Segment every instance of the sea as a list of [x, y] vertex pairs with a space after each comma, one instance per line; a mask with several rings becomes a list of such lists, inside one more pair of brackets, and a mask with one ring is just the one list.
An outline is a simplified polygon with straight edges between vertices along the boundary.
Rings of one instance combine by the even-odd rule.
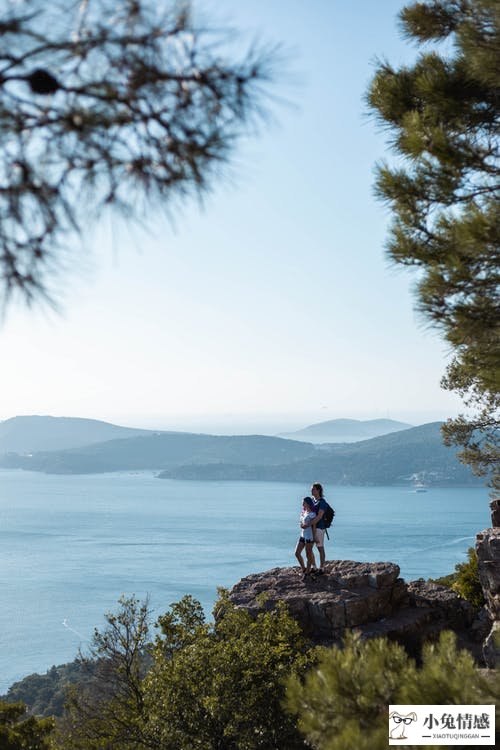
[[[310, 493], [307, 485], [293, 483], [160, 480], [151, 472], [61, 476], [13, 470], [0, 470], [0, 695], [22, 677], [74, 659], [79, 649], [86, 650], [95, 628], [104, 627], [104, 613], [116, 611], [121, 594], [149, 598], [153, 620], [187, 593], [199, 600], [210, 618], [218, 587], [230, 587], [244, 576], [275, 567], [295, 565], [294, 548], [298, 537], [301, 497]], [[476, 533], [490, 525], [487, 488], [431, 488], [420, 494], [408, 487], [350, 487], [326, 486], [326, 496], [337, 512], [326, 545], [327, 559], [396, 562], [406, 580], [441, 576], [453, 571], [456, 563], [465, 561]]]

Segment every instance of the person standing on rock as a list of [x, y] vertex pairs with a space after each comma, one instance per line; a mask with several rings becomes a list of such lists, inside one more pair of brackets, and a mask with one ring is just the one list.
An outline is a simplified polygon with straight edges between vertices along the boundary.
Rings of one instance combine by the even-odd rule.
[[[314, 500], [310, 497], [304, 497], [302, 504], [302, 510], [300, 518], [301, 535], [297, 543], [295, 551], [295, 555], [300, 565], [304, 579], [312, 572], [316, 571], [316, 564], [313, 550], [314, 540], [312, 523], [316, 516], [314, 509]], [[302, 555], [305, 546], [307, 565], [304, 564]]]
[[317, 482], [311, 486], [311, 493], [314, 499], [314, 508], [316, 516], [312, 523], [314, 539], [319, 553], [320, 561], [320, 566], [316, 573], [318, 575], [324, 574], [325, 554], [324, 545], [325, 523], [323, 519], [324, 514], [328, 507], [328, 505], [324, 497], [323, 486]]

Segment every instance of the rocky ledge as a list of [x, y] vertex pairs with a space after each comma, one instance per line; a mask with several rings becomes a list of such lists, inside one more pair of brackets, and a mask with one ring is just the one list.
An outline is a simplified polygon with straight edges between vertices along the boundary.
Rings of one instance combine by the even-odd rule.
[[255, 614], [262, 609], [272, 609], [280, 600], [286, 604], [291, 614], [299, 623], [305, 635], [317, 643], [328, 644], [340, 642], [346, 629], [356, 629], [365, 637], [385, 636], [402, 643], [410, 653], [417, 655], [424, 640], [437, 637], [443, 629], [453, 629], [457, 634], [461, 645], [471, 651], [477, 660], [481, 662], [481, 642], [492, 623], [477, 623], [473, 607], [448, 588], [421, 580], [407, 584], [399, 576], [399, 566], [390, 562], [365, 563], [352, 561], [332, 561], [326, 563], [324, 575], [303, 580], [299, 567], [278, 568], [245, 577], [230, 590], [230, 599], [235, 605]]

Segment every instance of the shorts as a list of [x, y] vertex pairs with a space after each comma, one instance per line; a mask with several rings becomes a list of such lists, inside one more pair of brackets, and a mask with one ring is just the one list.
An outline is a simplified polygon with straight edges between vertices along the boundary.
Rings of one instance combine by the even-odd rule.
[[325, 530], [316, 528], [315, 533], [315, 541], [317, 546], [320, 547], [324, 546], [324, 540]]
[[299, 543], [306, 544], [312, 544], [314, 543], [314, 539], [305, 539], [303, 536], [299, 537]]

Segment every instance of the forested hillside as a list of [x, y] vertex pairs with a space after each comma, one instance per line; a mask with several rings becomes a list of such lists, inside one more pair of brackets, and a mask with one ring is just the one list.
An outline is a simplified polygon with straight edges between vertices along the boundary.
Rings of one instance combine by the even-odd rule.
[[470, 469], [458, 461], [455, 449], [443, 446], [439, 422], [430, 424], [352, 444], [324, 445], [308, 457], [285, 464], [266, 466], [231, 465], [223, 462], [201, 465], [192, 464], [168, 470], [159, 475], [164, 478], [205, 479], [224, 479], [265, 480], [310, 482], [314, 478], [320, 477], [325, 482], [347, 485], [387, 485], [407, 483], [414, 474], [429, 484], [444, 485], [466, 485], [484, 482], [473, 475]]

